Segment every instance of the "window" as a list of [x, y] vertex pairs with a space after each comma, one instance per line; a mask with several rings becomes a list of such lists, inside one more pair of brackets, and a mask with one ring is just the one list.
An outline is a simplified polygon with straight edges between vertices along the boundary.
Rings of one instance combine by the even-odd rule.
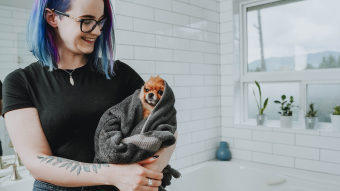
[[340, 106], [340, 85], [335, 83], [336, 84], [327, 84], [319, 83], [317, 84], [311, 84], [307, 85], [307, 103], [317, 103], [318, 117], [319, 122], [330, 122], [330, 115], [334, 106], [334, 103], [338, 103]]
[[[278, 113], [278, 108], [281, 106], [273, 103], [275, 98], [276, 99], [280, 100], [282, 94], [284, 94], [288, 96], [286, 97], [293, 96], [295, 100], [294, 104], [299, 105], [299, 83], [293, 82], [286, 83], [286, 82], [281, 83], [271, 82], [264, 82], [266, 83], [261, 83], [261, 89], [263, 96], [262, 100], [264, 101], [265, 97], [269, 97], [269, 103], [265, 111], [268, 120], [278, 120], [280, 119], [280, 115]], [[248, 83], [248, 91], [247, 89], [248, 95], [247, 94], [248, 102], [248, 118], [252, 118], [255, 119], [258, 112], [258, 111], [255, 99], [253, 93], [253, 89], [257, 95], [258, 90], [255, 84], [253, 83]], [[292, 107], [293, 113], [293, 119], [294, 121], [298, 121], [298, 113], [299, 111], [297, 107]]]
[[292, 109], [295, 124], [302, 125], [304, 121], [304, 115], [310, 103], [314, 103], [318, 113], [318, 118], [324, 127], [329, 125], [330, 117], [333, 107], [340, 104], [340, 44], [338, 39], [340, 14], [338, 10], [340, 6], [340, 1], [332, 0], [274, 0], [252, 1], [240, 0], [234, 2], [235, 13], [239, 15], [239, 22], [235, 26], [235, 38], [241, 37], [235, 44], [235, 55], [241, 59], [236, 63], [240, 70], [239, 82], [241, 98], [240, 102], [241, 106], [239, 122], [255, 123], [255, 118], [258, 113], [253, 91], [258, 92], [254, 82], [255, 80], [259, 82], [262, 89], [263, 99], [269, 97], [268, 107], [265, 111], [269, 120], [278, 125], [279, 113], [279, 105], [274, 103], [274, 100], [280, 100], [281, 95], [294, 96], [295, 104], [300, 107]]

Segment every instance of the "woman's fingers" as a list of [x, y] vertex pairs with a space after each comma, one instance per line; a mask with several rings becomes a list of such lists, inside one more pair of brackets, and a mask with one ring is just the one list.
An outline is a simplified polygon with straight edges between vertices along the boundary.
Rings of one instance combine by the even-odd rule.
[[151, 178], [151, 183], [153, 184], [149, 185], [149, 179], [150, 178], [146, 177], [143, 185], [151, 187], [159, 187], [160, 186], [162, 182], [160, 180], [152, 179]]
[[[139, 164], [136, 163], [132, 164], [113, 164], [114, 167], [116, 167], [113, 174], [117, 176], [111, 177], [115, 180], [112, 181], [112, 185], [115, 185], [118, 189], [124, 191], [122, 190], [144, 191], [158, 191], [160, 185], [163, 177], [163, 173], [154, 170], [148, 169]], [[150, 186], [149, 183], [149, 179], [150, 177], [152, 183]]]
[[143, 186], [142, 188], [141, 186], [141, 191], [157, 191], [160, 189], [157, 187], [153, 187]]
[[159, 156], [158, 155], [154, 155], [156, 156], [150, 157], [142, 161], [141, 161], [137, 163], [141, 165], [150, 164], [156, 161]]
[[147, 177], [152, 179], [161, 180], [162, 180], [163, 176], [163, 173], [155, 171], [142, 167], [143, 169], [140, 175], [143, 177]]

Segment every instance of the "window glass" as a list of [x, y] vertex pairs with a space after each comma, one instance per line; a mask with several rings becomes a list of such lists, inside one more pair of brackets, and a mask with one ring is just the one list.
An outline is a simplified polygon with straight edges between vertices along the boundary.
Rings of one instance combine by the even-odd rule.
[[315, 0], [295, 1], [290, 0], [286, 1], [281, 1], [253, 7], [247, 9], [247, 43], [248, 41], [247, 58], [248, 72], [295, 71], [313, 69], [319, 69], [340, 68], [340, 45], [339, 41], [340, 27], [340, 11], [338, 11], [340, 5], [340, 1], [336, 0]]
[[314, 103], [315, 109], [319, 111], [318, 112], [317, 115], [320, 122], [330, 122], [330, 113], [332, 113], [333, 109], [336, 105], [340, 105], [340, 84], [311, 84], [307, 86], [307, 108], [308, 110], [309, 106], [310, 103]]
[[[264, 112], [267, 116], [267, 119], [272, 120], [280, 120], [280, 114], [278, 113], [280, 109], [280, 105], [273, 102], [277, 100], [281, 101], [281, 95], [284, 94], [287, 96], [286, 100], [289, 99], [289, 96], [294, 96], [294, 105], [299, 105], [299, 83], [260, 83], [262, 94], [262, 103], [268, 97], [269, 99], [268, 104]], [[259, 98], [258, 89], [254, 82], [253, 83], [248, 84], [248, 118], [252, 118], [255, 119], [258, 112], [258, 108], [254, 97], [253, 90], [254, 90], [258, 100]], [[292, 107], [293, 115], [293, 120], [298, 121], [298, 115], [299, 107]]]

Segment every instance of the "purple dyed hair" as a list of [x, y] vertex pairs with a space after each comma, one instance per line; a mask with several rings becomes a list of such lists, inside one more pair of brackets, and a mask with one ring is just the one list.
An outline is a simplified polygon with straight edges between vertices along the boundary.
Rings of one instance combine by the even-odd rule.
[[[45, 8], [55, 9], [60, 11], [65, 12], [71, 8], [71, 0], [35, 0], [35, 1], [28, 24], [27, 31], [27, 40], [28, 46], [35, 57], [46, 66], [48, 66], [50, 71], [57, 68], [57, 63], [59, 60], [59, 56], [55, 39], [55, 33], [52, 27], [48, 25], [44, 17]], [[105, 74], [106, 78], [110, 79], [110, 75], [114, 76], [113, 66], [114, 62], [115, 41], [115, 37], [113, 23], [114, 18], [113, 15], [112, 6], [110, 0], [104, 0], [104, 14], [107, 19], [101, 34], [97, 39], [94, 46], [94, 51], [87, 55], [89, 63], [93, 65], [97, 70]], [[99, 58], [100, 54], [102, 58]]]

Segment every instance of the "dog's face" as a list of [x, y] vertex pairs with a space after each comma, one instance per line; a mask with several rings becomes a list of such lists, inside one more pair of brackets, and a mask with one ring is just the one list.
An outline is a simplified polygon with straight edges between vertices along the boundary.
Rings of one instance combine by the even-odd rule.
[[150, 77], [150, 79], [145, 83], [143, 88], [144, 96], [144, 101], [150, 105], [153, 106], [155, 106], [161, 98], [163, 94], [165, 88], [164, 85], [164, 80], [158, 76], [156, 77]]

